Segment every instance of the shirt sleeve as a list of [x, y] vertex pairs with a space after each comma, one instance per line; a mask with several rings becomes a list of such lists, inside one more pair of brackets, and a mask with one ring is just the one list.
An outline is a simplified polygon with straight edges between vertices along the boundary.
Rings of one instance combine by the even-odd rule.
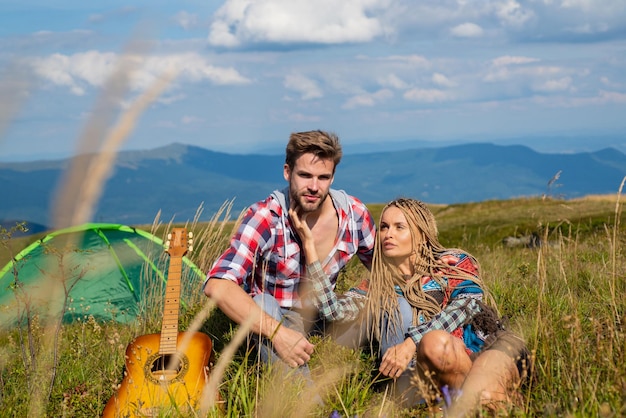
[[365, 304], [366, 298], [365, 293], [357, 289], [351, 289], [342, 296], [337, 296], [326, 273], [323, 270], [319, 261], [307, 265], [307, 276], [312, 287], [314, 304], [319, 311], [320, 316], [324, 319], [330, 321], [350, 321], [356, 319]]
[[259, 204], [255, 204], [248, 209], [237, 230], [231, 239], [229, 247], [226, 250], [215, 262], [207, 275], [207, 280], [214, 278], [228, 279], [235, 282], [239, 285], [243, 284], [250, 274], [256, 261], [256, 257], [264, 250], [271, 238], [271, 231], [270, 220], [272, 216], [271, 211], [265, 206]]
[[358, 257], [368, 270], [371, 270], [375, 239], [376, 228], [375, 223], [371, 214], [365, 205], [359, 200], [353, 197], [354, 200], [353, 211], [356, 217], [359, 241]]
[[426, 333], [433, 330], [443, 330], [450, 333], [464, 324], [468, 318], [473, 316], [480, 311], [480, 307], [475, 297], [461, 298], [452, 300], [443, 310], [428, 321], [416, 326], [412, 326], [408, 328], [407, 335], [418, 345], [421, 340]]

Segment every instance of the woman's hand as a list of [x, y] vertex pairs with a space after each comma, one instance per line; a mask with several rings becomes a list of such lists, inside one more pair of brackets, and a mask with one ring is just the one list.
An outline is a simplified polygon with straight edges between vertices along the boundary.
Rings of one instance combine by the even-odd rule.
[[313, 234], [306, 221], [308, 214], [306, 213], [301, 215], [292, 207], [288, 211], [291, 222], [292, 225], [301, 240], [304, 253], [307, 264], [311, 264], [316, 261], [318, 261], [318, 257]]
[[411, 338], [407, 338], [405, 341], [388, 349], [383, 356], [379, 371], [385, 376], [396, 379], [407, 369], [409, 364], [416, 352], [416, 346]]
[[306, 221], [307, 215], [306, 213], [300, 216], [297, 211], [292, 208], [291, 207], [288, 211], [291, 222], [294, 228], [298, 234], [301, 240], [305, 243], [309, 241], [313, 242], [313, 237], [312, 232], [308, 226]]

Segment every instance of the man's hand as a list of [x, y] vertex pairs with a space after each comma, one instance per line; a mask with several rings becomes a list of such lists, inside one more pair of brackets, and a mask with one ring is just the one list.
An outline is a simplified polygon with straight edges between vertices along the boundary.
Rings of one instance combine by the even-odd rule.
[[395, 379], [399, 377], [407, 368], [416, 351], [416, 346], [411, 338], [407, 338], [405, 341], [388, 349], [383, 356], [379, 371], [384, 375]]
[[291, 367], [295, 368], [306, 364], [310, 359], [311, 354], [313, 353], [314, 345], [309, 342], [305, 337], [305, 336], [298, 332], [281, 325], [275, 333], [271, 340], [275, 351], [282, 360]]
[[255, 318], [250, 327], [250, 331], [271, 339], [277, 354], [283, 360], [291, 367], [297, 367], [308, 362], [313, 351], [314, 346], [300, 333], [280, 324], [273, 318], [263, 311], [243, 289], [234, 282], [224, 279], [210, 279], [205, 288], [205, 293], [215, 301], [220, 309], [231, 319], [240, 325], [250, 318]]

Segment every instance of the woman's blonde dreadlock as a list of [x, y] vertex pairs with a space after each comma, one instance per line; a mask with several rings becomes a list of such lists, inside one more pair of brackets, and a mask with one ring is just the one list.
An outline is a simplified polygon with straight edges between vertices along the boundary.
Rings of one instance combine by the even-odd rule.
[[416, 255], [411, 278], [404, 276], [399, 269], [387, 260], [382, 251], [382, 240], [376, 240], [369, 286], [368, 299], [368, 311], [372, 320], [373, 334], [379, 341], [382, 333], [381, 328], [385, 318], [392, 331], [400, 327], [400, 318], [396, 286], [399, 287], [407, 301], [413, 308], [413, 324], [418, 325], [418, 317], [426, 321], [442, 310], [439, 302], [422, 289], [422, 277], [427, 276], [438, 282], [444, 290], [447, 286], [439, 271], [444, 267], [447, 271], [446, 275], [450, 278], [470, 279], [483, 288], [481, 279], [446, 264], [440, 260], [440, 254], [451, 249], [442, 247], [438, 239], [438, 229], [434, 215], [423, 202], [414, 199], [404, 198], [399, 198], [387, 204], [381, 213], [381, 217], [388, 208], [393, 206], [401, 210], [410, 226], [413, 244], [413, 250]]

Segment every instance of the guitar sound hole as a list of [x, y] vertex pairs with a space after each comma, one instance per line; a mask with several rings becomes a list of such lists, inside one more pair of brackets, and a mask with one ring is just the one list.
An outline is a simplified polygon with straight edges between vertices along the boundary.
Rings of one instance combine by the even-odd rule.
[[168, 381], [173, 379], [180, 374], [184, 367], [184, 363], [179, 356], [167, 354], [168, 355], [161, 355], [155, 358], [152, 362], [150, 369], [151, 374], [159, 381]]

